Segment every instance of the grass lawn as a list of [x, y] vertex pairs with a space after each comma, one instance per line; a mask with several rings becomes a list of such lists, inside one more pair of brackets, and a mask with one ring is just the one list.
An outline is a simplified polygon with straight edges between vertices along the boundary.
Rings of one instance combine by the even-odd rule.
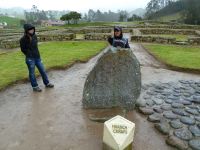
[[200, 69], [200, 47], [196, 46], [180, 46], [170, 45], [152, 44], [144, 44], [144, 47], [150, 51], [154, 56], [170, 65], [172, 65], [178, 67], [192, 69]]
[[188, 40], [188, 36], [190, 35], [186, 35], [174, 34], [151, 34], [151, 36], [156, 36], [170, 38], [176, 38], [177, 41], [187, 41]]
[[[40, 53], [46, 69], [55, 68], [65, 68], [70, 65], [76, 62], [77, 61], [86, 61], [93, 56], [97, 54], [104, 48], [107, 46], [107, 42], [91, 41], [84, 42], [80, 41], [71, 41], [69, 42], [48, 42], [39, 44]], [[27, 67], [25, 63], [25, 59], [23, 55], [20, 51], [14, 51], [16, 52], [12, 52], [0, 55], [0, 90], [9, 85], [16, 82], [17, 81], [25, 79], [28, 77], [28, 72]]]

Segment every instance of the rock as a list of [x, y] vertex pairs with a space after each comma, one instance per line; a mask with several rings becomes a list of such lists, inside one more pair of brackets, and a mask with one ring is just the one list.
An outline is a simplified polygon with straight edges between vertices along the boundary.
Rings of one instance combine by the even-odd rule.
[[150, 115], [154, 113], [153, 109], [151, 108], [143, 107], [139, 107], [139, 112], [140, 112], [145, 115]]
[[195, 124], [195, 120], [193, 118], [187, 117], [181, 117], [180, 120], [181, 122], [187, 125], [194, 125]]
[[193, 102], [196, 103], [200, 104], [200, 96], [198, 96], [194, 95], [193, 98]]
[[170, 99], [166, 99], [165, 102], [169, 104], [172, 104], [174, 102]]
[[147, 101], [146, 99], [146, 104], [151, 107], [155, 104], [153, 100], [149, 99]]
[[178, 129], [174, 131], [174, 135], [179, 138], [183, 140], [188, 140], [192, 139], [192, 134], [188, 129], [180, 128], [182, 129]]
[[179, 100], [179, 98], [174, 96], [168, 96], [168, 98], [166, 98], [174, 101]]
[[189, 105], [186, 107], [193, 109], [197, 109], [198, 111], [198, 107], [195, 105]]
[[177, 115], [171, 112], [164, 112], [163, 115], [165, 118], [170, 119], [177, 119], [179, 117]]
[[157, 106], [152, 109], [157, 113], [162, 113], [163, 111], [164, 110], [160, 109], [161, 108]]
[[103, 55], [99, 59], [94, 67], [87, 77], [84, 87], [83, 94], [83, 99], [82, 103], [84, 108], [103, 108], [122, 107], [129, 110], [135, 109], [134, 108], [136, 101], [140, 94], [141, 90], [141, 79], [140, 64], [136, 57], [130, 49], [120, 49], [109, 47]]
[[191, 105], [193, 103], [191, 101], [183, 100], [182, 100], [178, 102], [184, 105]]
[[189, 129], [194, 136], [199, 137], [200, 137], [200, 131], [199, 127], [195, 126], [189, 126]]
[[186, 108], [185, 111], [193, 115], [199, 115], [199, 112], [195, 109]]
[[189, 146], [194, 150], [200, 150], [200, 139], [193, 139], [189, 141]]
[[196, 121], [199, 121], [200, 123], [200, 117], [199, 116], [195, 116]]
[[184, 127], [183, 126], [183, 125], [180, 121], [176, 120], [172, 120], [171, 122], [170, 120], [170, 124], [172, 128], [177, 129]]
[[156, 113], [155, 113], [151, 115], [149, 115], [147, 120], [151, 122], [156, 122], [154, 123], [159, 122], [160, 122], [161, 118], [161, 115]]
[[161, 110], [162, 109], [166, 111], [171, 109], [171, 105], [165, 104], [161, 106]]
[[192, 103], [193, 99], [192, 97], [186, 97], [188, 98], [185, 97], [181, 97], [186, 101], [188, 101]]
[[163, 100], [158, 98], [154, 98], [153, 100], [156, 105], [160, 105], [164, 103], [164, 101]]
[[136, 106], [139, 107], [145, 107], [146, 105], [146, 100], [141, 98], [138, 98], [136, 101]]
[[178, 115], [185, 116], [189, 116], [188, 113], [185, 112], [184, 109], [174, 108], [176, 109], [172, 109], [172, 112]]
[[158, 123], [153, 126], [160, 132], [165, 135], [168, 135], [170, 130], [170, 126], [169, 126], [168, 122], [165, 121], [165, 122]]
[[171, 104], [173, 108], [183, 108], [185, 106], [183, 104], [177, 103], [176, 104], [175, 102]]
[[169, 145], [174, 147], [180, 150], [187, 150], [188, 146], [187, 143], [176, 137], [172, 135], [170, 136], [168, 136], [167, 140], [166, 138], [166, 143]]
[[153, 91], [147, 91], [146, 93], [147, 95], [151, 95], [152, 96], [157, 94]]

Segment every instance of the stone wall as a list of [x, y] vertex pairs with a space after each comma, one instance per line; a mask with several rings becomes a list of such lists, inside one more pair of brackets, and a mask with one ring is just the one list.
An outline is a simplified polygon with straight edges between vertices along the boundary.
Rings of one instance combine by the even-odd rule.
[[[62, 41], [73, 40], [75, 38], [75, 34], [71, 33], [63, 33], [65, 34], [61, 33], [41, 33], [43, 34], [39, 34], [37, 35], [38, 39], [39, 42], [54, 41]], [[0, 47], [3, 48], [14, 48], [19, 47], [19, 43], [20, 37], [18, 38], [14, 37], [16, 38], [11, 38], [5, 39], [7, 38], [3, 38], [1, 39], [0, 37]]]
[[142, 35], [138, 36], [131, 36], [131, 41], [138, 42], [143, 42], [152, 43], [156, 43], [171, 44], [175, 44], [176, 42], [176, 38], [167, 38], [163, 37], [149, 36]]
[[187, 29], [200, 30], [200, 26], [190, 25], [135, 25], [133, 26], [127, 26], [127, 28], [157, 28], [172, 29]]
[[52, 41], [63, 41], [72, 40], [76, 37], [75, 34], [71, 33], [41, 33], [43, 34], [39, 34], [38, 37], [39, 42]]
[[107, 40], [110, 36], [111, 38], [111, 34], [107, 33], [102, 34], [104, 33], [87, 33], [89, 34], [85, 34], [85, 40]]
[[110, 28], [81, 28], [77, 29], [68, 29], [63, 32], [71, 33], [80, 34], [95, 33], [111, 33], [112, 29]]
[[19, 46], [19, 39], [8, 39], [10, 40], [6, 39], [8, 40], [2, 40], [0, 44], [0, 47], [3, 48], [9, 49], [14, 48], [20, 47]]
[[139, 29], [142, 34], [175, 34], [190, 35], [197, 35], [196, 31], [194, 30], [190, 30], [186, 29], [188, 30], [184, 29], [185, 30], [179, 29], [167, 29], [161, 28], [163, 29], [159, 28], [156, 28], [158, 29], [154, 28], [149, 29], [151, 28], [146, 28], [144, 29]]
[[200, 45], [200, 37], [192, 37], [188, 38], [188, 43], [191, 45]]

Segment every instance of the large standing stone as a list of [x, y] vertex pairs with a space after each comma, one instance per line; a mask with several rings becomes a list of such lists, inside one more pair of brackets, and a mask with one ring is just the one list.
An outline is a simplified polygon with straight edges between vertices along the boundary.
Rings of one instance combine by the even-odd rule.
[[108, 108], [115, 107], [119, 106], [128, 109], [133, 109], [135, 105], [136, 101], [140, 94], [141, 88], [141, 78], [140, 65], [137, 59], [133, 53], [130, 49], [121, 49], [110, 47], [106, 51], [99, 59], [94, 67], [87, 77], [84, 87], [83, 96], [83, 108]]

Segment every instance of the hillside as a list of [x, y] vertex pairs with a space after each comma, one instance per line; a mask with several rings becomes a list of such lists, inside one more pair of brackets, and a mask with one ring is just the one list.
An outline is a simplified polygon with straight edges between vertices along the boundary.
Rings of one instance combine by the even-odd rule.
[[182, 19], [182, 15], [181, 15], [185, 8], [185, 7], [182, 3], [182, 1], [176, 1], [178, 2], [174, 2], [172, 3], [160, 10], [155, 13], [151, 14], [149, 17], [150, 19], [164, 21], [172, 21], [176, 20], [177, 21], [182, 22], [183, 18]]
[[129, 15], [130, 17], [135, 14], [136, 15], [142, 17], [143, 17], [146, 12], [146, 10], [142, 8], [137, 8], [139, 9], [136, 9], [130, 12]]
[[6, 22], [7, 23], [9, 27], [19, 27], [20, 25], [20, 19], [6, 16], [0, 16], [0, 22]]

